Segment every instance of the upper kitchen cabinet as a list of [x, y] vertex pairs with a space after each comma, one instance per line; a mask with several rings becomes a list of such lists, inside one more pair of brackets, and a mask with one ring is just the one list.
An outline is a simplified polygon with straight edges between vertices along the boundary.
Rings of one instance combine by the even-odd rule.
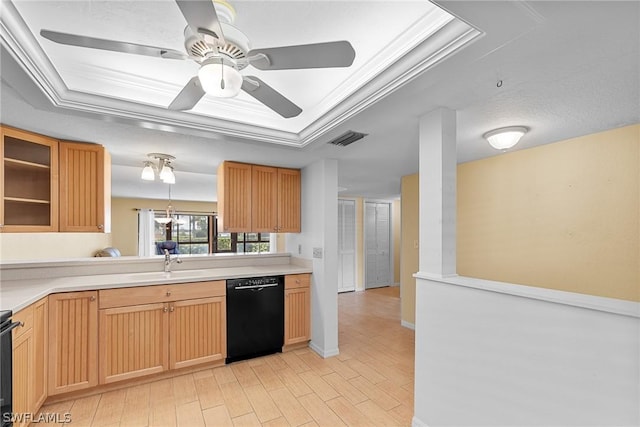
[[300, 170], [248, 164], [224, 161], [218, 170], [218, 223], [220, 232], [300, 232]]
[[102, 145], [84, 143], [66, 142], [59, 142], [60, 158], [60, 231], [79, 232], [110, 232], [110, 201], [111, 195], [110, 156]]
[[252, 172], [251, 165], [247, 164], [225, 161], [218, 167], [217, 182], [217, 191], [218, 199], [217, 203], [218, 215], [218, 232], [241, 232], [250, 231], [251, 227], [251, 200]]
[[0, 175], [2, 179], [0, 187], [0, 232], [50, 232], [58, 230], [58, 141], [44, 136], [0, 125], [1, 142], [0, 147]]

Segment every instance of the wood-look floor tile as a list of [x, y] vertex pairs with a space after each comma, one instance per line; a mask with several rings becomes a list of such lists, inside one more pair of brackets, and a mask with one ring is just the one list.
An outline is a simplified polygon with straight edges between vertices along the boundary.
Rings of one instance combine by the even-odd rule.
[[351, 403], [346, 399], [341, 396], [330, 400], [325, 403], [342, 419], [342, 421], [350, 427], [358, 427], [356, 426], [368, 427], [371, 425], [371, 421]]
[[233, 427], [233, 423], [228, 411], [225, 405], [214, 406], [203, 411], [202, 412], [206, 427]]
[[341, 360], [337, 357], [331, 357], [324, 360], [331, 368], [335, 372], [347, 380], [361, 375], [349, 367]]
[[149, 427], [174, 427], [177, 425], [177, 421], [176, 408], [172, 401], [164, 401], [165, 403], [161, 405], [159, 404], [151, 405], [149, 415]]
[[233, 423], [235, 427], [258, 427], [262, 426], [255, 414], [251, 412], [251, 413], [246, 414], [232, 419]]
[[262, 427], [288, 427], [293, 426], [283, 417], [282, 417], [262, 423]]
[[213, 371], [215, 377], [218, 384], [222, 384], [232, 382], [236, 382], [237, 380], [230, 366], [226, 365], [221, 367], [215, 368]]
[[402, 403], [413, 402], [413, 390], [409, 391], [390, 380], [386, 380], [376, 384], [376, 387], [389, 395], [393, 397], [397, 400]]
[[91, 424], [100, 401], [101, 395], [94, 395], [75, 400], [70, 410], [73, 425]]
[[256, 375], [251, 365], [245, 362], [240, 362], [238, 363], [234, 363], [230, 365], [233, 372], [238, 381], [242, 387], [246, 387], [253, 386], [261, 384], [260, 380]]
[[298, 357], [308, 366], [319, 375], [323, 376], [333, 372], [333, 369], [327, 364], [325, 360], [316, 353], [309, 349], [305, 349], [306, 351], [302, 353], [298, 354]]
[[204, 427], [205, 425], [203, 415], [198, 401], [192, 401], [194, 402], [185, 403], [181, 405], [177, 405], [176, 409], [177, 427]]
[[291, 393], [287, 388], [281, 388], [270, 392], [271, 397], [290, 425], [295, 426], [301, 425], [313, 420], [310, 414], [301, 406], [299, 402]]
[[167, 378], [162, 380], [156, 381], [149, 384], [149, 402], [151, 407], [156, 406], [164, 406], [169, 403], [174, 405], [174, 399], [173, 382], [171, 378]]
[[324, 401], [334, 398], [340, 395], [334, 388], [325, 381], [319, 375], [312, 371], [309, 371], [298, 374], [312, 390], [316, 394]]
[[372, 424], [376, 425], [385, 426], [396, 426], [399, 424], [397, 420], [373, 402], [370, 399], [359, 404], [355, 405], [357, 409], [361, 411], [365, 416], [371, 420]]
[[386, 379], [385, 377], [378, 373], [372, 368], [360, 361], [356, 359], [352, 359], [345, 362], [348, 366], [373, 383], [376, 384]]
[[311, 368], [302, 361], [295, 353], [291, 352], [287, 352], [280, 355], [285, 362], [295, 373], [299, 373], [311, 370]]
[[173, 386], [174, 405], [179, 406], [186, 403], [194, 402], [198, 400], [197, 390], [196, 389], [194, 379], [192, 374], [185, 374], [172, 378]]
[[149, 404], [150, 388], [148, 383], [143, 385], [135, 386], [126, 389], [125, 401], [121, 419], [120, 422], [123, 426], [140, 427], [144, 427], [148, 425], [149, 417]]
[[235, 382], [230, 382], [219, 384], [219, 386], [222, 392], [226, 406], [232, 419], [253, 412], [253, 409], [242, 388], [236, 380]]
[[119, 423], [121, 418], [124, 407], [126, 393], [126, 389], [121, 389], [103, 393], [100, 397], [100, 400], [93, 419], [92, 426], [105, 426], [116, 423]]
[[324, 426], [331, 427], [344, 426], [346, 425], [338, 416], [319, 396], [313, 393], [298, 397], [298, 400], [303, 407], [310, 413], [314, 420], [319, 426], [324, 427]]
[[398, 421], [400, 425], [404, 425], [407, 426], [411, 425], [413, 416], [413, 405], [408, 405], [402, 404], [388, 411], [388, 413], [392, 416]]
[[384, 410], [387, 411], [401, 404], [400, 402], [380, 389], [365, 378], [361, 376], [350, 380], [350, 383], [364, 394], [377, 405]]
[[360, 403], [368, 398], [367, 396], [349, 382], [335, 372], [330, 373], [332, 374], [324, 375], [322, 378], [351, 403], [354, 404]]
[[197, 395], [202, 410], [224, 404], [224, 399], [222, 392], [213, 375], [207, 377], [203, 377], [195, 379], [195, 384]]
[[258, 385], [244, 388], [245, 395], [246, 395], [253, 408], [253, 411], [260, 421], [264, 422], [281, 417], [282, 415], [278, 408], [271, 397], [262, 385]]
[[280, 354], [274, 354], [276, 355], [269, 356], [265, 358], [266, 363], [275, 371], [281, 370], [282, 369], [286, 369], [288, 366], [284, 360], [282, 358]]
[[272, 390], [284, 387], [284, 385], [277, 375], [269, 365], [270, 364], [264, 364], [252, 367], [254, 372], [266, 390]]
[[289, 368], [287, 368], [277, 372], [278, 376], [289, 391], [296, 397], [306, 394], [312, 393], [311, 388], [305, 383], [303, 379]]

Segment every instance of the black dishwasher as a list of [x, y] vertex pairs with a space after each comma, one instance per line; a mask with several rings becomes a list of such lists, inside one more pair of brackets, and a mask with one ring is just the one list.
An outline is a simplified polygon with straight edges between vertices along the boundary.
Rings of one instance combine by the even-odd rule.
[[281, 352], [284, 341], [284, 276], [268, 276], [227, 280], [226, 306], [227, 328], [227, 352], [226, 363], [274, 353]]

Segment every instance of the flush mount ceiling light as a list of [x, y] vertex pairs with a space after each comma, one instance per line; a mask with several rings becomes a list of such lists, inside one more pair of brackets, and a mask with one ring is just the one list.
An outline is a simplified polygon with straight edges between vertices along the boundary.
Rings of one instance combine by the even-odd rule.
[[173, 156], [161, 153], [150, 153], [147, 155], [150, 160], [144, 162], [144, 167], [141, 174], [141, 180], [154, 181], [155, 177], [156, 171], [159, 173], [159, 177], [164, 183], [171, 184], [175, 184], [175, 176], [171, 162], [176, 158]]
[[500, 150], [505, 150], [512, 147], [518, 143], [521, 138], [528, 130], [528, 128], [523, 126], [511, 126], [493, 130], [486, 133], [483, 136], [493, 148]]

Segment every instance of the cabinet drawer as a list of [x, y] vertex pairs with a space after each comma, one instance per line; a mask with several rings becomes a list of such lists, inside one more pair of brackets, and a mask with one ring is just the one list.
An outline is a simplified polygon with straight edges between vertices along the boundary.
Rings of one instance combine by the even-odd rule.
[[294, 275], [285, 275], [285, 289], [291, 289], [305, 287], [310, 287], [310, 274], [296, 274]]
[[224, 296], [226, 293], [226, 286], [225, 281], [208, 281], [203, 282], [163, 285], [154, 285], [124, 288], [99, 290], [99, 305], [101, 309], [106, 308], [121, 307], [141, 304], [160, 303], [187, 299], [204, 298], [214, 296]]
[[12, 322], [21, 322], [23, 325], [14, 329], [12, 333], [13, 340], [19, 337], [24, 333], [29, 330], [33, 327], [34, 316], [33, 309], [33, 304], [17, 312], [12, 316]]

